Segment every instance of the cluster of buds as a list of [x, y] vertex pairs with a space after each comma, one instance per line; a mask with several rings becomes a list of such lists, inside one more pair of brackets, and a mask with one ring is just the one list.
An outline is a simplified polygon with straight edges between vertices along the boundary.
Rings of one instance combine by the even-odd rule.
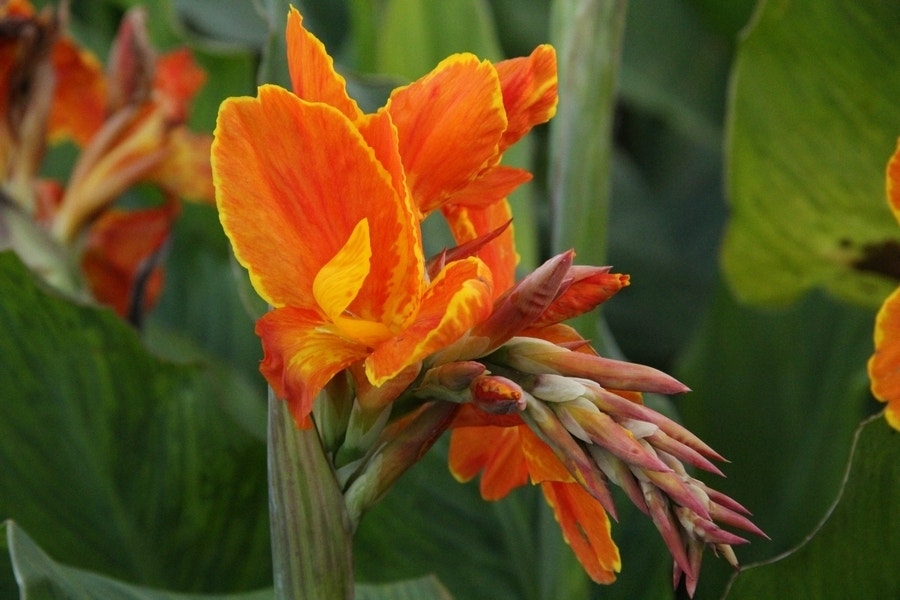
[[[690, 475], [689, 467], [722, 475], [711, 460], [725, 460], [687, 428], [642, 404], [641, 393], [679, 394], [690, 390], [680, 382], [655, 368], [598, 356], [579, 335], [558, 321], [586, 308], [584, 298], [590, 296], [590, 307], [606, 299], [628, 281], [604, 268], [572, 266], [572, 252], [554, 257], [497, 300], [492, 315], [456, 343], [435, 354], [405, 376], [383, 396], [365, 422], [379, 425], [362, 429], [368, 432], [367, 451], [356, 452], [353, 463], [344, 463], [343, 480], [352, 514], [358, 514], [381, 496], [400, 474], [422, 455], [445, 429], [457, 426], [463, 413], [480, 412], [484, 423], [503, 426], [527, 426], [553, 454], [566, 471], [613, 519], [618, 517], [608, 484], [619, 486], [634, 505], [652, 520], [674, 559], [673, 585], [677, 586], [683, 577], [689, 595], [696, 589], [703, 551], [706, 545], [737, 569], [738, 563], [732, 546], [749, 540], [724, 529], [722, 525], [766, 537], [748, 518], [749, 512], [737, 502]], [[351, 389], [345, 387], [346, 399], [353, 402], [356, 421], [366, 412]], [[359, 440], [366, 437], [361, 433], [344, 438]]]

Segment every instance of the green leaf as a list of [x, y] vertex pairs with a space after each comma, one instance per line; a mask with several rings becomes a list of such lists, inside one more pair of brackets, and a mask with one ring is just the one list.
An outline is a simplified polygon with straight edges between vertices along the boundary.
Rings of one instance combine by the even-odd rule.
[[819, 600], [854, 598], [900, 598], [900, 572], [897, 568], [897, 558], [900, 554], [900, 521], [896, 513], [900, 498], [900, 434], [889, 427], [882, 416], [878, 415], [863, 423], [856, 433], [853, 452], [839, 496], [826, 518], [803, 544], [771, 562], [747, 567], [732, 580], [727, 596], [730, 600], [772, 598], [814, 599]]
[[[741, 563], [769, 558], [796, 545], [822, 517], [838, 489], [857, 423], [873, 409], [864, 365], [872, 350], [873, 311], [840, 304], [826, 294], [810, 294], [788, 310], [770, 311], [739, 305], [721, 285], [710, 313], [676, 375], [695, 391], [674, 399], [686, 426], [729, 460], [728, 464], [720, 465], [727, 478], [703, 475], [703, 480], [737, 500], [754, 513], [754, 520], [773, 540], [752, 539], [752, 543], [735, 549]], [[699, 589], [702, 598], [717, 597], [732, 569], [725, 562], [706, 557]]]
[[151, 589], [126, 583], [94, 573], [60, 564], [47, 555], [22, 528], [12, 521], [7, 521], [0, 525], [0, 532], [6, 545], [20, 585], [20, 597], [32, 600], [90, 600], [94, 599], [115, 600], [270, 600], [275, 597], [271, 589], [238, 594], [220, 595], [189, 595]]
[[186, 591], [236, 591], [271, 584], [267, 511], [265, 446], [252, 432], [254, 424], [237, 422], [234, 415], [251, 413], [234, 405], [259, 402], [258, 398], [234, 398], [246, 389], [226, 370], [206, 361], [180, 365], [157, 357], [146, 351], [136, 333], [108, 310], [72, 304], [45, 290], [10, 252], [0, 254], [0, 380], [0, 516], [18, 521], [50, 555], [72, 565], [142, 584]]
[[762, 1], [748, 32], [741, 42], [733, 75], [728, 152], [732, 217], [723, 251], [724, 268], [737, 295], [744, 301], [782, 304], [795, 300], [806, 288], [822, 286], [841, 298], [874, 307], [898, 284], [900, 231], [885, 202], [884, 168], [896, 145], [900, 122], [896, 101], [900, 94], [900, 73], [895, 64], [900, 52], [900, 38], [896, 34], [896, 23], [900, 21], [900, 5], [892, 2], [843, 2], [839, 0]]
[[[622, 0], [605, 0], [598, 2], [572, 2], [559, 0], [553, 4], [551, 34], [558, 53], [560, 106], [550, 126], [550, 139], [548, 185], [554, 226], [551, 235], [551, 245], [554, 253], [575, 247], [583, 264], [604, 264], [607, 250], [608, 212], [613, 141], [612, 129], [618, 66], [624, 29], [626, 3]], [[596, 316], [586, 315], [571, 322], [587, 339], [601, 340]]]

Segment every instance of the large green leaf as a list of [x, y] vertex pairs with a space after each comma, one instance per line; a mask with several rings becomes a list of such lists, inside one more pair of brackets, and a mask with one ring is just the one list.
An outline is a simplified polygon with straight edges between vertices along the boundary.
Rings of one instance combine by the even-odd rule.
[[900, 3], [875, 1], [801, 0], [761, 2], [752, 25], [740, 45], [733, 75], [728, 153], [732, 218], [723, 252], [724, 267], [739, 298], [751, 302], [785, 303], [796, 299], [803, 290], [820, 285], [842, 298], [874, 307], [895, 287], [900, 276], [900, 229], [885, 205], [884, 169], [900, 134], [900, 114], [896, 104], [900, 93], [900, 71], [895, 67], [900, 48], [896, 25], [900, 20]]
[[[236, 594], [217, 595], [182, 594], [130, 584], [56, 562], [35, 543], [22, 528], [12, 521], [0, 522], [0, 548], [8, 558], [7, 565], [12, 565], [20, 583], [19, 590], [21, 597], [31, 600], [208, 600], [270, 600], [276, 597], [272, 588]], [[453, 600], [448, 591], [434, 577], [424, 577], [417, 579], [378, 585], [358, 585], [355, 597], [359, 600]], [[12, 598], [15, 594], [13, 589], [0, 588], [4, 598]]]
[[857, 432], [853, 453], [839, 497], [830, 510], [826, 519], [801, 546], [772, 562], [748, 567], [734, 579], [727, 595], [730, 600], [778, 598], [833, 600], [852, 598], [891, 599], [900, 597], [900, 571], [897, 567], [897, 558], [900, 554], [900, 521], [897, 517], [897, 508], [900, 503], [900, 435], [879, 415], [864, 423]]
[[[839, 304], [823, 293], [809, 295], [788, 310], [766, 311], [739, 305], [722, 285], [711, 310], [677, 375], [695, 391], [675, 399], [686, 425], [731, 462], [721, 468], [728, 478], [702, 477], [705, 481], [741, 502], [754, 513], [754, 520], [773, 540], [753, 539], [750, 545], [737, 548], [738, 559], [744, 562], [769, 558], [798, 544], [820, 519], [837, 493], [857, 423], [872, 409], [864, 363], [871, 352], [872, 311]], [[716, 598], [731, 571], [725, 562], [706, 558], [700, 580], [700, 598]]]
[[271, 589], [230, 595], [196, 595], [180, 594], [133, 585], [87, 571], [67, 566], [56, 562], [41, 549], [22, 528], [11, 520], [0, 524], [0, 532], [7, 547], [10, 559], [20, 584], [20, 597], [30, 600], [219, 600], [270, 600], [274, 597]]
[[0, 409], [0, 518], [12, 518], [22, 525], [49, 554], [68, 563], [138, 583], [188, 591], [233, 591], [268, 585], [271, 577], [266, 494], [265, 444], [252, 432], [258, 425], [253, 409], [259, 399], [245, 396], [247, 387], [229, 371], [206, 361], [179, 365], [149, 354], [134, 331], [107, 310], [73, 304], [42, 288], [10, 252], [0, 254]]

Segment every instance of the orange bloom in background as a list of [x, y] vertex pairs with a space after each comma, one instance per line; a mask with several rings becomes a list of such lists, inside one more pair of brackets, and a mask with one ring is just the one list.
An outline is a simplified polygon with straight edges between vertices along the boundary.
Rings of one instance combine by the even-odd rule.
[[[137, 8], [126, 13], [112, 49], [106, 74], [98, 60], [65, 35], [65, 16], [46, 9], [37, 15], [29, 2], [18, 0], [0, 7], [0, 16], [9, 35], [0, 40], [0, 51], [4, 58], [0, 72], [0, 109], [6, 117], [0, 131], [4, 149], [2, 176], [6, 193], [23, 211], [47, 228], [61, 245], [80, 251], [82, 271], [93, 296], [122, 314], [136, 316], [154, 303], [162, 284], [158, 258], [178, 211], [178, 197], [212, 201], [213, 193], [209, 159], [210, 135], [189, 132], [185, 124], [189, 102], [204, 83], [205, 75], [194, 62], [189, 51], [181, 49], [158, 56], [147, 38], [144, 12]], [[65, 185], [37, 179], [46, 144], [72, 141], [81, 151]], [[164, 195], [162, 206], [127, 211], [111, 208], [118, 198], [136, 183], [153, 183]]]
[[[874, 335], [875, 351], [868, 363], [868, 370], [871, 381], [872, 392], [877, 399], [887, 403], [885, 416], [889, 424], [900, 431], [900, 287], [884, 301], [877, 316]], [[886, 171], [886, 189], [888, 203], [900, 223], [900, 140], [898, 140], [898, 147], [888, 163]]]
[[[422, 218], [434, 210], [441, 210], [457, 242], [462, 244], [494, 231], [511, 221], [511, 212], [505, 196], [532, 177], [527, 171], [499, 164], [505, 151], [538, 124], [548, 121], [555, 112], [557, 101], [557, 76], [555, 51], [551, 45], [541, 45], [530, 56], [493, 63], [480, 60], [472, 54], [456, 54], [444, 60], [432, 71], [415, 82], [393, 91], [386, 106], [398, 135], [399, 155], [412, 199]], [[294, 93], [305, 100], [329, 103], [356, 124], [365, 117], [357, 104], [347, 93], [345, 79], [335, 71], [332, 60], [321, 41], [303, 28], [301, 14], [291, 7], [286, 32], [290, 76]], [[507, 228], [494, 240], [479, 250], [477, 255], [489, 265], [494, 273], [497, 295], [514, 284], [514, 267], [518, 259], [514, 246], [512, 228]]]

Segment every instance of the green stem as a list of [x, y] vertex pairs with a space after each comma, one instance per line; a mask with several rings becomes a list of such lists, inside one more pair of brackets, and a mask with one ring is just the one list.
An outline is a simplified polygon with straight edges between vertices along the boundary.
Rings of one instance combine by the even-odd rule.
[[275, 591], [276, 599], [310, 598], [349, 599], [353, 598], [352, 540], [351, 525], [341, 491], [315, 429], [302, 430], [297, 428], [286, 404], [276, 398], [270, 389], [268, 405], [268, 446], [271, 537]]
[[[580, 264], [604, 264], [606, 259], [611, 164], [613, 152], [612, 128], [616, 96], [616, 83], [625, 22], [627, 0], [556, 0], [552, 12], [551, 41], [558, 50], [560, 107], [550, 126], [550, 154], [549, 181], [553, 215], [552, 247], [555, 254], [575, 247]], [[589, 314], [569, 322], [585, 336], [597, 342], [604, 338], [596, 314]]]

